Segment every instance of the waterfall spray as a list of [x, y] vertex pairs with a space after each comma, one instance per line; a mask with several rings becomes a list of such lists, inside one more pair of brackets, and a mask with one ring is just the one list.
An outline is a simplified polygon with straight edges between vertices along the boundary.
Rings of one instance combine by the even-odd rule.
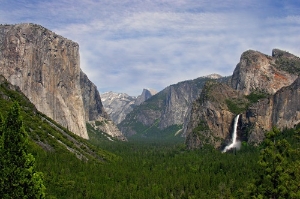
[[237, 129], [239, 117], [241, 115], [237, 115], [235, 118], [234, 122], [234, 126], [232, 136], [232, 143], [230, 145], [226, 146], [222, 152], [223, 153], [224, 153], [228, 150], [232, 149], [233, 148], [239, 148], [240, 146], [240, 142], [237, 141]]

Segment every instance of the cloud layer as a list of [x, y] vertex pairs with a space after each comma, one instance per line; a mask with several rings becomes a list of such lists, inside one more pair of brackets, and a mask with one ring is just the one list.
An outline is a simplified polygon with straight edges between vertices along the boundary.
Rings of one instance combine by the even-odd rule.
[[94, 0], [28, 1], [3, 1], [0, 10], [0, 19], [2, 23], [10, 23], [31, 22], [40, 24], [52, 30], [61, 35], [79, 43], [81, 56], [81, 68], [96, 85], [101, 93], [108, 91], [123, 92], [133, 95], [141, 94], [143, 88], [153, 88], [159, 91], [165, 87], [183, 80], [192, 79], [213, 73], [218, 73], [222, 75], [231, 75], [241, 55], [245, 50], [254, 49], [269, 54], [274, 47], [286, 50], [299, 56], [300, 52], [299, 44], [300, 20], [300, 5], [295, 1], [263, 1], [258, 0], [250, 1], [225, 0], [221, 1], [196, 0], [104, 0], [98, 1]]

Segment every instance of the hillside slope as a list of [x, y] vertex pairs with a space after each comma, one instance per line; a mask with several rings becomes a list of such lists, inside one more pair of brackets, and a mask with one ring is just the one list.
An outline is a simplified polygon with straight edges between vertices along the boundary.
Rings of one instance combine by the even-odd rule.
[[38, 111], [34, 105], [30, 101], [21, 91], [18, 87], [11, 84], [4, 77], [0, 75], [0, 107], [1, 113], [4, 117], [6, 115], [10, 107], [15, 101], [19, 103], [21, 108], [21, 115], [23, 119], [24, 127], [32, 141], [42, 149], [49, 152], [59, 152], [72, 154], [81, 160], [87, 161], [92, 160], [98, 160], [103, 161], [111, 158], [109, 153], [100, 150], [91, 145], [84, 139], [74, 134], [67, 129], [58, 124], [44, 114]]

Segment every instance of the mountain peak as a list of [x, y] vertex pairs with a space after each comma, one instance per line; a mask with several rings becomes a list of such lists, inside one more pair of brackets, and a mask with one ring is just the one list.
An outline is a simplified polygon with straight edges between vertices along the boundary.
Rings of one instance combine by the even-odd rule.
[[157, 91], [156, 90], [147, 88], [148, 89], [144, 88], [141, 95], [138, 96], [136, 101], [135, 104], [138, 105], [139, 105], [151, 97], [157, 93]]
[[222, 76], [218, 74], [215, 73], [205, 76], [204, 77], [212, 79], [217, 79], [222, 78]]

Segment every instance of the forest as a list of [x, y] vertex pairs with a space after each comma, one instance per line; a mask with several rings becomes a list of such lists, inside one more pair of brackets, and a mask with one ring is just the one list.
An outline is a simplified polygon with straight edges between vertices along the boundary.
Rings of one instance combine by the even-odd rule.
[[[21, 127], [28, 135], [28, 152], [35, 160], [34, 169], [42, 178], [46, 198], [103, 198], [107, 199], [130, 198], [184, 198], [188, 199], [197, 198], [300, 198], [300, 172], [299, 153], [300, 125], [292, 129], [285, 129], [281, 131], [275, 128], [267, 134], [265, 141], [258, 146], [248, 145], [245, 141], [239, 151], [234, 149], [224, 153], [208, 145], [196, 150], [187, 150], [184, 144], [184, 139], [179, 137], [172, 139], [159, 139], [158, 135], [150, 139], [145, 139], [137, 137], [131, 139], [127, 142], [116, 141], [110, 141], [101, 135], [90, 132], [90, 140], [83, 140], [64, 129], [59, 132], [54, 128], [45, 116], [40, 113], [23, 97], [17, 92], [8, 90], [2, 85], [0, 91], [8, 97], [0, 98], [1, 110], [1, 117], [9, 118], [11, 108], [17, 100], [20, 105], [20, 119], [24, 123]], [[4, 142], [6, 131], [1, 136], [1, 153], [6, 153], [2, 146], [6, 147]], [[2, 177], [0, 186], [4, 185]], [[6, 118], [3, 123], [8, 123]], [[6, 130], [1, 127], [1, 132]], [[1, 161], [5, 162], [2, 155]], [[73, 143], [68, 137], [72, 137]], [[77, 153], [71, 151], [76, 149]]]
[[[261, 168], [259, 162], [261, 154], [260, 151], [267, 147], [265, 142], [260, 147], [249, 146], [244, 143], [241, 150], [237, 151], [233, 150], [223, 154], [219, 151], [207, 146], [200, 150], [186, 150], [184, 145], [180, 142], [174, 143], [168, 143], [156, 140], [149, 142], [142, 140], [129, 141], [128, 143], [120, 142], [110, 142], [101, 140], [98, 144], [102, 148], [116, 155], [113, 160], [104, 162], [87, 162], [79, 161], [75, 156], [68, 153], [51, 153], [41, 150], [32, 142], [32, 152], [37, 160], [37, 170], [42, 171], [45, 177], [45, 181], [46, 191], [48, 198], [167, 198], [249, 198], [251, 194], [251, 186], [255, 186], [255, 180], [268, 169]], [[277, 134], [274, 138], [278, 140], [287, 140], [291, 145], [290, 149], [299, 149], [299, 137], [300, 127], [294, 129], [286, 130]], [[296, 185], [295, 194], [298, 188], [298, 194], [291, 198], [300, 198], [299, 187], [299, 173], [300, 169], [299, 158], [299, 154], [293, 156], [291, 153], [285, 156], [286, 165], [295, 165], [294, 170], [298, 169], [298, 173], [293, 174]]]

